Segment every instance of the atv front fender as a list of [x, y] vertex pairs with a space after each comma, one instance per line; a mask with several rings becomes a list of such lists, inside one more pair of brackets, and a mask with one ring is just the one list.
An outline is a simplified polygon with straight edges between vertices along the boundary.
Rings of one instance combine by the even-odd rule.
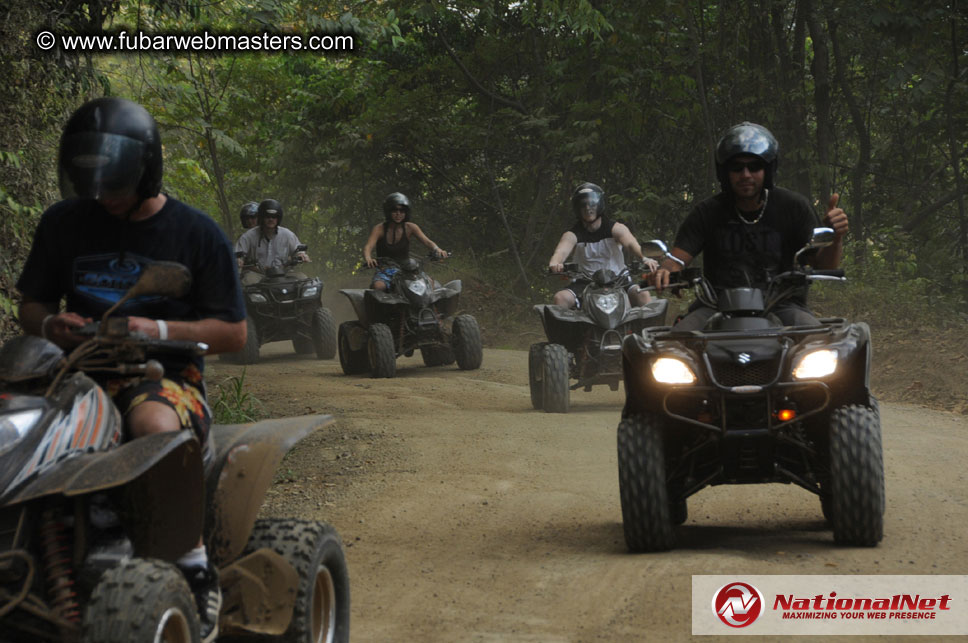
[[317, 415], [263, 421], [245, 425], [216, 425], [211, 428], [216, 450], [213, 465], [208, 475], [206, 487], [208, 500], [205, 530], [207, 549], [219, 565], [236, 559], [245, 547], [268, 488], [283, 457], [295, 444], [314, 431], [335, 422], [333, 416]]
[[462, 282], [459, 278], [448, 282], [436, 289], [436, 293], [439, 293], [439, 298], [442, 299], [460, 295], [462, 291]]
[[552, 304], [543, 304], [534, 306], [535, 311], [541, 319], [544, 331], [549, 342], [564, 345], [571, 353], [581, 343], [588, 326], [594, 324], [590, 316], [581, 310], [564, 307]]
[[72, 497], [125, 487], [122, 519], [137, 556], [173, 561], [197, 544], [203, 522], [203, 469], [200, 446], [190, 430], [154, 434], [134, 439], [111, 450], [85, 454], [71, 458], [29, 483], [6, 502], [7, 506], [53, 495]]
[[266, 548], [261, 548], [219, 570], [219, 575], [224, 597], [220, 627], [225, 633], [242, 632], [274, 636], [281, 636], [290, 625], [300, 579], [298, 573], [284, 557]]
[[462, 291], [462, 280], [453, 280], [434, 290], [433, 304], [436, 306], [438, 313], [441, 317], [449, 317], [453, 315], [457, 312], [459, 297]]
[[661, 299], [655, 299], [644, 305], [640, 306], [631, 306], [628, 310], [622, 322], [623, 325], [632, 321], [643, 320], [650, 322], [646, 326], [664, 326], [668, 309], [669, 299]]
[[348, 298], [358, 319], [364, 326], [368, 325], [368, 321], [366, 317], [364, 302], [364, 297], [365, 289], [342, 289], [338, 291]]

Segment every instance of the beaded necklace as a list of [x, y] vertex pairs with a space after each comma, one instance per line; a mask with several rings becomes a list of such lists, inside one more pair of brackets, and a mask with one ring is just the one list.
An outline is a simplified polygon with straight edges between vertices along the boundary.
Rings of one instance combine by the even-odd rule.
[[762, 204], [755, 217], [752, 221], [746, 219], [743, 212], [739, 208], [734, 205], [734, 209], [740, 221], [748, 225], [753, 225], [759, 222], [759, 221], [764, 215], [768, 200], [769, 194], [769, 190], [764, 187], [763, 194], [763, 199]]

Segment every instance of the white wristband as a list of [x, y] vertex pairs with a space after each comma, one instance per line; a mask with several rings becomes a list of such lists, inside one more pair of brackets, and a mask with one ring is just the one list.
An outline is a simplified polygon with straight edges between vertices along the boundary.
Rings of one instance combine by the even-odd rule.
[[168, 329], [167, 324], [164, 320], [155, 320], [158, 328], [158, 335], [159, 339], [163, 340], [167, 339], [168, 335]]
[[48, 339], [47, 330], [47, 326], [49, 322], [56, 314], [49, 314], [42, 319], [41, 329], [40, 327], [41, 332], [41, 336], [46, 339]]

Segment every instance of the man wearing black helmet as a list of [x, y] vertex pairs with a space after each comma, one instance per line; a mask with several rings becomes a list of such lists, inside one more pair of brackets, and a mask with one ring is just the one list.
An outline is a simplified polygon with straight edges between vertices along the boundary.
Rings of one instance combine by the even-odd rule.
[[259, 204], [257, 210], [258, 225], [245, 232], [238, 240], [235, 247], [239, 269], [245, 264], [255, 265], [262, 270], [272, 267], [283, 267], [294, 254], [304, 261], [310, 261], [309, 256], [303, 251], [297, 251], [300, 242], [296, 234], [289, 229], [281, 226], [283, 211], [281, 204], [273, 199], [266, 199]]
[[[417, 224], [410, 221], [411, 202], [403, 193], [395, 192], [384, 198], [383, 209], [385, 221], [374, 226], [363, 250], [364, 258], [368, 267], [378, 267], [377, 257], [384, 257], [400, 262], [408, 258], [410, 254], [410, 238], [414, 236], [422, 243], [431, 250], [435, 257], [443, 258], [449, 255], [426, 236]], [[374, 275], [371, 287], [378, 290], [388, 290], [393, 274], [397, 272], [397, 268], [385, 267]], [[376, 258], [372, 253], [376, 251]]]
[[258, 212], [258, 204], [254, 202], [248, 202], [242, 206], [239, 215], [241, 224], [243, 231], [253, 228], [258, 224], [257, 214]]
[[[728, 129], [718, 143], [715, 153], [717, 173], [722, 189], [720, 193], [695, 205], [678, 231], [671, 254], [687, 265], [700, 253], [704, 253], [703, 273], [714, 288], [765, 286], [774, 275], [793, 268], [794, 255], [808, 240], [819, 221], [806, 197], [774, 185], [780, 152], [776, 138], [764, 127], [747, 121]], [[848, 229], [848, 220], [843, 210], [838, 207], [839, 195], [833, 194], [829, 201], [824, 223], [835, 230], [835, 243], [819, 251], [813, 262], [816, 268], [837, 268], [842, 254], [842, 240]], [[783, 323], [789, 325], [809, 325], [817, 323], [801, 295], [779, 306], [774, 311]], [[715, 311], [696, 302], [685, 317], [676, 325], [677, 330], [699, 330]], [[670, 283], [670, 271], [680, 270], [682, 266], [667, 258], [650, 280], [660, 290]]]
[[[119, 98], [100, 98], [84, 104], [70, 118], [61, 137], [58, 162], [63, 199], [44, 212], [17, 287], [23, 296], [19, 319], [26, 332], [44, 337], [67, 349], [85, 339], [73, 332], [114, 305], [150, 262], [161, 260], [183, 263], [192, 273], [192, 287], [186, 298], [146, 297], [130, 299], [119, 311], [128, 315], [128, 328], [153, 338], [190, 340], [208, 344], [212, 353], [239, 351], [246, 339], [245, 310], [228, 239], [210, 217], [162, 193], [162, 148], [155, 120], [139, 105]], [[211, 415], [204, 394], [202, 358], [150, 353], [165, 367], [162, 380], [127, 380], [102, 382], [124, 416], [129, 437], [186, 429], [194, 431], [206, 456]], [[216, 572], [201, 542], [178, 560], [195, 595], [204, 642], [215, 639], [221, 596]], [[59, 311], [62, 298], [66, 300], [65, 311]]]
[[[598, 185], [585, 182], [577, 187], [571, 198], [572, 209], [578, 221], [572, 228], [564, 232], [549, 262], [549, 269], [553, 272], [563, 272], [565, 259], [574, 251], [575, 259], [580, 269], [590, 274], [599, 269], [610, 269], [617, 274], [626, 268], [623, 248], [646, 264], [650, 270], [658, 266], [656, 262], [643, 256], [640, 245], [626, 225], [612, 220], [605, 216], [606, 205], [604, 191]], [[554, 304], [568, 308], [580, 306], [579, 295], [589, 282], [584, 279], [577, 279], [554, 295]], [[640, 306], [650, 302], [649, 292], [639, 289], [638, 285], [632, 285], [628, 289], [631, 305]]]

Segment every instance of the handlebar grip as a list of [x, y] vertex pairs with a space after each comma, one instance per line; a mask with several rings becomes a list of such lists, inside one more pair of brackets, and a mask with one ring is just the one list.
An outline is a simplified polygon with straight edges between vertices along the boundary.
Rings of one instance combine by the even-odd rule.
[[813, 275], [820, 276], [826, 276], [839, 278], [843, 278], [846, 274], [842, 268], [838, 268], [836, 269], [826, 269], [814, 270], [810, 273]]

